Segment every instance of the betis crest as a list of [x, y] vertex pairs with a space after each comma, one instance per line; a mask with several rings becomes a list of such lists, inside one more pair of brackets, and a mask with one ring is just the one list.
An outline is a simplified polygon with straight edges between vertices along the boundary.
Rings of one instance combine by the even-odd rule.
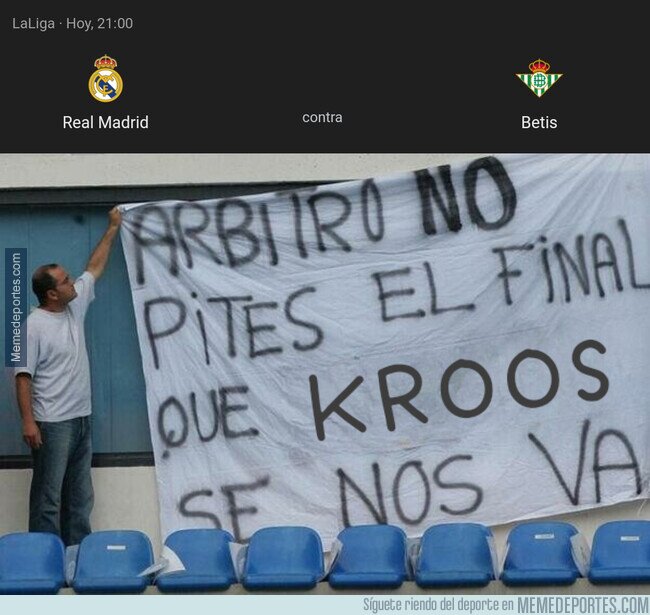
[[516, 74], [517, 77], [535, 94], [540, 98], [563, 74], [549, 74], [550, 64], [541, 59], [537, 59], [529, 64], [529, 70], [532, 72], [528, 74]]

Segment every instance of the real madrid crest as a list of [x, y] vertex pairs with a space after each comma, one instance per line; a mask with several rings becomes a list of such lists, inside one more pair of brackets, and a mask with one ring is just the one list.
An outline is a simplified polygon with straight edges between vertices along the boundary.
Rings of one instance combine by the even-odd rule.
[[117, 65], [117, 61], [106, 54], [96, 60], [94, 65], [97, 70], [92, 74], [89, 80], [89, 90], [93, 98], [98, 101], [105, 103], [112, 102], [118, 98], [121, 94], [123, 89], [123, 84], [121, 76], [114, 70]]

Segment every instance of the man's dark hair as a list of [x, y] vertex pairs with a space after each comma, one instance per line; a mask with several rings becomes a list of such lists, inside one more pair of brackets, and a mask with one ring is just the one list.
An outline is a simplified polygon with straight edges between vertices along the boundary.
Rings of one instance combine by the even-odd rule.
[[42, 265], [35, 270], [32, 276], [32, 289], [38, 300], [40, 305], [44, 305], [46, 302], [48, 290], [55, 290], [57, 283], [55, 279], [50, 273], [50, 271], [60, 266], [54, 262], [50, 264]]

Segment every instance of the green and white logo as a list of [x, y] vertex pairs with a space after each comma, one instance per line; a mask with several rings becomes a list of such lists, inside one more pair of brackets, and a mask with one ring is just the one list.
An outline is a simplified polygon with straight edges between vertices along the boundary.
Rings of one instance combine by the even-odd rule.
[[546, 93], [550, 87], [558, 81], [562, 74], [549, 74], [550, 64], [541, 59], [537, 59], [529, 64], [529, 69], [532, 73], [524, 74], [515, 74], [529, 89], [539, 97]]

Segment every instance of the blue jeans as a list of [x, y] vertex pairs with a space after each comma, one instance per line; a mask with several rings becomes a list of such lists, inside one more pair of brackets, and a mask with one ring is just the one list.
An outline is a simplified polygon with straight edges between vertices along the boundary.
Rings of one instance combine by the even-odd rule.
[[94, 495], [91, 477], [92, 444], [91, 439], [91, 416], [86, 416], [59, 422], [37, 422], [41, 433], [43, 443], [39, 449], [32, 449], [33, 471], [30, 493], [29, 532], [50, 532], [59, 535], [66, 546], [79, 544], [84, 537], [91, 532], [90, 517], [94, 501]]

